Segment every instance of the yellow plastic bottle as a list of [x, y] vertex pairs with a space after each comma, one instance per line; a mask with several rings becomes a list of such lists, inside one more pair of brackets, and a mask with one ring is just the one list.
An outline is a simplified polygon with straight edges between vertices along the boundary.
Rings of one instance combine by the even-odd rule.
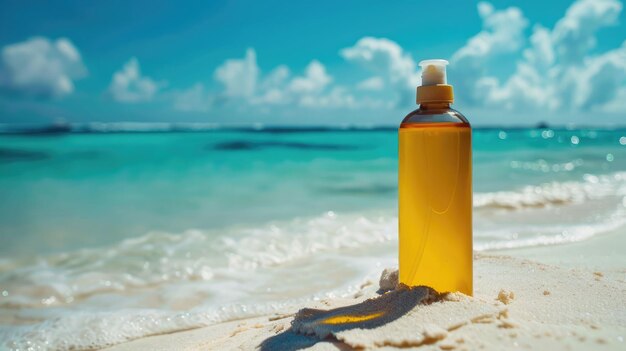
[[403, 119], [399, 130], [399, 281], [410, 286], [427, 285], [440, 292], [461, 292], [468, 295], [473, 295], [472, 230], [472, 184], [471, 129], [469, 122], [461, 113], [450, 108], [453, 98], [453, 90], [446, 80], [446, 66], [448, 62], [444, 60], [428, 60], [420, 62], [422, 73], [422, 85], [417, 88], [417, 102], [421, 106]]

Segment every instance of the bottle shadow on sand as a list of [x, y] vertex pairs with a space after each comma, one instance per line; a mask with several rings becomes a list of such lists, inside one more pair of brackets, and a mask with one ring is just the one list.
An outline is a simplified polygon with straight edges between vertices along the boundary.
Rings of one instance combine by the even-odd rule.
[[419, 304], [428, 304], [439, 300], [439, 294], [434, 290], [426, 286], [410, 287], [401, 285], [393, 291], [383, 293], [378, 297], [367, 300], [357, 304], [328, 310], [313, 309], [305, 308], [297, 312], [291, 324], [291, 328], [282, 333], [264, 340], [259, 346], [260, 351], [276, 351], [280, 350], [291, 351], [298, 350], [310, 347], [319, 342], [331, 342], [340, 350], [350, 350], [351, 348], [337, 340], [337, 333], [351, 329], [373, 329], [391, 322], [405, 315]]

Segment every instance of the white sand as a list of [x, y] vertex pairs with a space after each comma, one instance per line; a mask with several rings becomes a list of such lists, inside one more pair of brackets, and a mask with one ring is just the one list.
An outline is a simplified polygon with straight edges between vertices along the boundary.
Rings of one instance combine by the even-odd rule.
[[[432, 303], [423, 303], [433, 300], [433, 293], [424, 288], [388, 293], [386, 300], [376, 300], [338, 311], [328, 312], [305, 310], [300, 312], [294, 323], [294, 311], [284, 311], [285, 315], [275, 315], [230, 322], [194, 330], [144, 338], [110, 348], [111, 351], [134, 350], [283, 350], [341, 350], [366, 349], [395, 350], [399, 348], [435, 350], [493, 350], [516, 349], [565, 350], [626, 350], [626, 251], [626, 235], [616, 232], [581, 243], [554, 247], [475, 255], [475, 297], [471, 298], [460, 294], [449, 294]], [[379, 297], [377, 284], [366, 285], [353, 299], [338, 299], [320, 302], [304, 307], [327, 310], [333, 308], [358, 304], [369, 298]], [[356, 322], [349, 325], [329, 325], [323, 322], [336, 315], [358, 315], [384, 313], [375, 320]], [[356, 324], [366, 329], [352, 328]], [[382, 283], [389, 286], [389, 278]]]

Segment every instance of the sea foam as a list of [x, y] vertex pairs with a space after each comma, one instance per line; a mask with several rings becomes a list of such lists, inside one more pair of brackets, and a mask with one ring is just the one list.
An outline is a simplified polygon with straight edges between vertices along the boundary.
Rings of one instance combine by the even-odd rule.
[[625, 195], [626, 179], [626, 173], [622, 172], [609, 175], [596, 176], [590, 174], [584, 175], [584, 181], [580, 182], [571, 181], [569, 182], [554, 182], [533, 186], [527, 186], [517, 191], [507, 191], [483, 193], [478, 193], [474, 195], [474, 207], [478, 209], [488, 208], [513, 210], [527, 208], [539, 208], [578, 203], [582, 203], [588, 200], [602, 198], [611, 195]]

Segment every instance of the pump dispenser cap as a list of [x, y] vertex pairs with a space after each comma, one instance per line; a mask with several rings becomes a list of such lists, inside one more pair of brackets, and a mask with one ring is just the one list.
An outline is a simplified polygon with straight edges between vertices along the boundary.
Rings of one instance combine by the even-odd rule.
[[422, 60], [419, 64], [422, 70], [422, 85], [417, 87], [416, 102], [420, 104], [427, 102], [435, 102], [452, 103], [454, 99], [452, 86], [447, 84], [446, 66], [448, 65], [448, 61], [441, 59]]

